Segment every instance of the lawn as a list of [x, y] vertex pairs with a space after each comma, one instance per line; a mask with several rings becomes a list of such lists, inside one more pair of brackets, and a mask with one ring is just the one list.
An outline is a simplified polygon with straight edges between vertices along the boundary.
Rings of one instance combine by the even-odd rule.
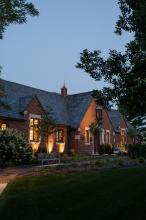
[[59, 174], [50, 176], [30, 177], [22, 178], [10, 183], [0, 199], [0, 220], [36, 220], [40, 219], [47, 220], [76, 220], [80, 219], [99, 220], [130, 220], [128, 219], [137, 220], [141, 220], [146, 219], [146, 168], [132, 168], [128, 169], [116, 169], [108, 171], [85, 173]]

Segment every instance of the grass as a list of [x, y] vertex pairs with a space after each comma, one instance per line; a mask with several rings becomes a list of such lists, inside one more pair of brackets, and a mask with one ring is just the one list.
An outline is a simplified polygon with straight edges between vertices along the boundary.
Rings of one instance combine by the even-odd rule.
[[10, 183], [0, 199], [0, 219], [9, 220], [38, 220], [42, 219], [47, 220], [80, 220], [84, 219], [95, 220], [128, 220], [130, 219], [135, 220], [146, 219], [146, 211], [145, 207], [146, 201], [146, 168], [131, 168], [129, 169], [115, 169], [115, 170], [87, 173], [59, 174], [58, 175], [34, 177], [28, 177], [22, 178]]

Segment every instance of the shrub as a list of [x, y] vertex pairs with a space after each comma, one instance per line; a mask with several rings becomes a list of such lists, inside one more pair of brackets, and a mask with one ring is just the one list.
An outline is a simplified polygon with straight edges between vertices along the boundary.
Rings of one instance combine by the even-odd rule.
[[105, 144], [105, 153], [110, 155], [111, 153], [112, 155], [112, 145], [111, 144], [107, 144], [106, 146]]
[[143, 157], [139, 157], [138, 159], [139, 163], [144, 163], [144, 158]]
[[120, 166], [124, 165], [124, 158], [121, 158], [117, 160], [117, 164]]
[[0, 166], [4, 166], [21, 164], [25, 164], [31, 161], [32, 157], [32, 149], [26, 142], [22, 134], [19, 132], [15, 130], [10, 129], [6, 129], [8, 130], [0, 131]]
[[138, 144], [132, 144], [128, 145], [128, 153], [130, 157], [136, 159], [134, 158], [142, 157], [146, 158], [146, 145]]
[[113, 148], [111, 144], [103, 144], [101, 145], [100, 145], [98, 149], [98, 153], [101, 155], [105, 153], [106, 154], [110, 154], [108, 155], [112, 154], [112, 148]]
[[104, 161], [100, 160], [96, 160], [95, 165], [101, 167], [104, 165]]
[[105, 145], [103, 144], [99, 146], [98, 149], [98, 153], [101, 155], [105, 153]]

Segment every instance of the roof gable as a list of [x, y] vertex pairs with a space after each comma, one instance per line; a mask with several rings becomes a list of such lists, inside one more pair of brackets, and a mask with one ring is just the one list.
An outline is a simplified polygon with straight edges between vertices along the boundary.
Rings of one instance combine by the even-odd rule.
[[32, 98], [35, 96], [27, 96], [25, 97], [20, 97], [19, 100], [19, 112], [22, 113], [26, 110], [28, 105], [29, 105], [32, 100]]
[[123, 120], [124, 120], [126, 125], [127, 125], [127, 128], [129, 128], [133, 126], [126, 120], [125, 119], [121, 113], [117, 110], [113, 109], [109, 110], [111, 111], [107, 111], [109, 118], [116, 133], [117, 131], [118, 133], [120, 126], [120, 125], [122, 121]]
[[53, 113], [54, 119], [55, 119], [57, 124], [61, 124], [68, 125], [72, 127], [77, 128], [79, 125], [88, 107], [93, 99], [91, 95], [91, 92], [87, 92], [73, 95], [69, 95], [66, 97], [64, 97], [59, 94], [53, 92], [49, 92], [42, 90], [23, 85], [16, 83], [4, 80], [2, 80], [3, 83], [5, 88], [5, 92], [7, 96], [7, 100], [11, 107], [10, 111], [5, 109], [0, 108], [0, 115], [4, 117], [8, 117], [18, 119], [24, 119], [24, 116], [19, 112], [23, 112], [27, 107], [31, 101], [34, 95], [35, 96], [37, 97], [44, 110], [47, 111], [51, 108]]
[[71, 95], [67, 97], [67, 106], [69, 118], [69, 123], [72, 127], [77, 128], [79, 127], [82, 120], [88, 108], [93, 100], [92, 93], [90, 92], [85, 92], [87, 93], [82, 93], [74, 95]]

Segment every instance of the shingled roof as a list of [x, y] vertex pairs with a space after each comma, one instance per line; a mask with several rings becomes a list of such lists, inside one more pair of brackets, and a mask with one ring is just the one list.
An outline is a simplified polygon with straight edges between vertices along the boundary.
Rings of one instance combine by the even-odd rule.
[[[51, 108], [53, 113], [54, 119], [55, 119], [57, 124], [61, 124], [70, 126], [73, 128], [78, 128], [84, 115], [88, 108], [90, 104], [93, 100], [92, 96], [92, 92], [88, 92], [71, 95], [64, 97], [58, 93], [45, 91], [16, 83], [4, 80], [2, 80], [3, 85], [4, 83], [5, 92], [7, 96], [7, 100], [11, 107], [11, 109], [10, 110], [1, 108], [0, 111], [0, 116], [8, 118], [11, 118], [20, 120], [24, 120], [24, 117], [22, 113], [23, 113], [35, 95], [38, 99], [44, 110], [47, 111]], [[117, 131], [119, 127], [121, 121], [123, 117], [119, 111], [115, 110], [110, 110], [112, 111], [108, 111], [108, 114], [115, 131]], [[127, 126], [129, 127], [130, 125], [127, 121]]]
[[124, 119], [127, 126], [127, 128], [131, 128], [132, 126], [123, 116], [118, 110], [112, 109], [109, 111], [108, 110], [108, 115], [115, 131], [118, 132], [119, 131], [119, 127], [122, 120], [123, 119]]
[[5, 109], [0, 108], [0, 116], [11, 118], [20, 119], [24, 119], [24, 118], [23, 114], [21, 114], [27, 107], [27, 106], [31, 101], [33, 96], [37, 96], [37, 97], [41, 104], [44, 110], [46, 111], [51, 108], [53, 112], [53, 115], [56, 120], [56, 124], [61, 124], [68, 125], [75, 128], [79, 127], [79, 125], [81, 121], [83, 116], [92, 100], [91, 92], [82, 93], [73, 95], [69, 95], [66, 97], [64, 97], [58, 93], [50, 92], [34, 88], [16, 83], [4, 80], [2, 80], [3, 84], [4, 84], [5, 92], [7, 96], [7, 100], [11, 107], [10, 111]]
[[67, 107], [68, 111], [69, 123], [71, 126], [72, 127], [78, 128], [82, 119], [90, 104], [93, 101], [92, 92], [85, 92], [87, 93], [82, 93], [73, 95], [69, 95], [67, 98]]

